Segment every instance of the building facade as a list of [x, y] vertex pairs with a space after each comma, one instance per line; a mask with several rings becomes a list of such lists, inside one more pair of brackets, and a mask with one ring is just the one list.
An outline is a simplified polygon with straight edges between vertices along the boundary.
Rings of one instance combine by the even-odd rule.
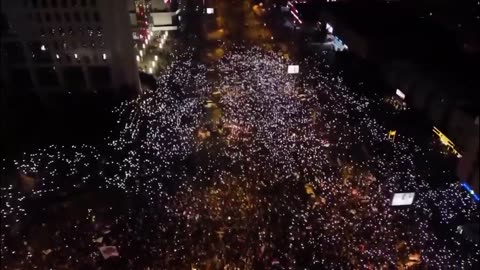
[[130, 16], [130, 23], [132, 28], [134, 40], [141, 44], [146, 39], [147, 35], [151, 35], [155, 33], [160, 33], [160, 31], [170, 31], [177, 30], [178, 18], [178, 13], [175, 12], [178, 5], [169, 0], [129, 0], [128, 8]]
[[7, 89], [15, 90], [19, 89], [32, 90], [41, 96], [50, 92], [61, 91], [69, 93], [87, 91], [93, 92], [108, 91], [116, 91], [123, 89], [140, 90], [140, 85], [128, 10], [127, 0], [21, 0], [17, 1], [1, 0], [1, 28], [2, 80]]

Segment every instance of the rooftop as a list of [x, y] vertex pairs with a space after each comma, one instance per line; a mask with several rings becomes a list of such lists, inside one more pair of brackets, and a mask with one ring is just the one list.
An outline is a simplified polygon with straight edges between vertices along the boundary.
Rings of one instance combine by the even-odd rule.
[[[458, 43], [457, 34], [454, 30], [444, 27], [426, 16], [419, 16], [418, 12], [408, 8], [400, 2], [390, 3], [361, 4], [353, 3], [336, 3], [322, 4], [312, 3], [300, 4], [298, 8], [305, 22], [316, 22], [320, 17], [329, 18], [334, 18], [339, 35], [345, 32], [353, 32], [368, 44], [369, 57], [384, 63], [400, 60], [408, 63], [419, 72], [435, 81], [452, 97], [471, 101], [477, 100], [479, 95], [477, 90], [480, 86], [480, 77], [477, 73], [480, 60], [480, 54], [465, 50], [463, 44]], [[478, 115], [479, 111], [475, 104], [466, 104], [464, 110], [470, 113]]]

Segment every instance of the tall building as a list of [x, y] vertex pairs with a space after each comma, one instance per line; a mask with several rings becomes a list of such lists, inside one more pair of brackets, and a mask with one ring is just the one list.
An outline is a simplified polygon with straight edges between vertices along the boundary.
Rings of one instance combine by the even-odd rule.
[[26, 90], [32, 90], [40, 96], [57, 91], [75, 92], [88, 91], [94, 92], [107, 91], [117, 91], [121, 89], [139, 90], [140, 84], [128, 11], [128, 0], [1, 0], [1, 62], [2, 80], [5, 88], [13, 91]]

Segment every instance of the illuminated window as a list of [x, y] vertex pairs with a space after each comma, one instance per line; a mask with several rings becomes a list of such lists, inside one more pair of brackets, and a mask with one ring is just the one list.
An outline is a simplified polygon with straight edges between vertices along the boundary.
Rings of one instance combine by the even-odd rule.
[[102, 59], [105, 61], [107, 58], [107, 56], [104, 52], [102, 55]]
[[32, 53], [32, 58], [34, 63], [51, 63], [53, 60], [49, 52], [48, 51], [47, 45], [44, 44], [40, 41], [34, 41], [28, 44]]

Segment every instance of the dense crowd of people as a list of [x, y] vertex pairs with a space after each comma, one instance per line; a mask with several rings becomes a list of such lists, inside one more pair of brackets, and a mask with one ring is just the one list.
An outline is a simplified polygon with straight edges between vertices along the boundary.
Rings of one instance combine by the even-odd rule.
[[[479, 220], [478, 205], [456, 184], [451, 168], [439, 168], [429, 157], [437, 154], [437, 149], [416, 142], [414, 138], [397, 134], [394, 142], [388, 139], [385, 123], [386, 115], [400, 113], [385, 105], [382, 98], [366, 97], [345, 86], [341, 76], [332, 72], [321, 57], [309, 58], [300, 63], [301, 74], [287, 74], [288, 61], [274, 53], [238, 47], [233, 49], [213, 67], [192, 60], [191, 52], [178, 55], [166, 72], [159, 77], [157, 89], [147, 91], [134, 100], [126, 102], [117, 108], [118, 126], [101, 146], [62, 147], [56, 146], [26, 154], [14, 162], [24, 188], [13, 186], [2, 188], [2, 266], [6, 269], [164, 269], [405, 269], [412, 266], [433, 269], [469, 269], [478, 264], [479, 244], [466, 241], [455, 231], [456, 225]], [[404, 207], [391, 207], [391, 199], [395, 192], [415, 192], [414, 204]], [[106, 259], [100, 250], [101, 246], [116, 246], [119, 254]], [[51, 197], [55, 206], [35, 207], [36, 203]], [[45, 214], [42, 223], [31, 217], [33, 209]], [[428, 181], [433, 175], [446, 184], [433, 187]], [[68, 194], [82, 192], [91, 195], [69, 199]], [[208, 104], [213, 104], [220, 118], [212, 117]]]

